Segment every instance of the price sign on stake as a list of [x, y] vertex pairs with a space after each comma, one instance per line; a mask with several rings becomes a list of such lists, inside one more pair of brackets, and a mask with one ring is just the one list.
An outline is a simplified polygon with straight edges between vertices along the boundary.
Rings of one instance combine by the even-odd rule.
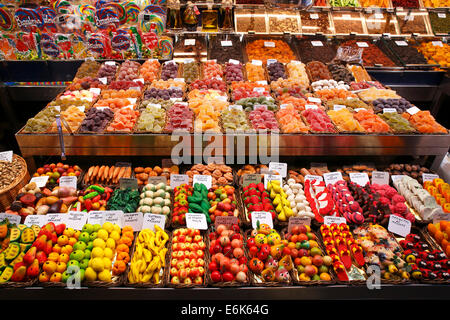
[[14, 225], [20, 224], [21, 220], [21, 216], [19, 215], [3, 213], [0, 213], [0, 221], [2, 221], [7, 218], [10, 224], [16, 224]]
[[172, 189], [180, 185], [185, 184], [189, 184], [189, 179], [188, 175], [181, 174], [171, 174], [170, 177], [170, 186]]
[[143, 218], [142, 229], [146, 229], [155, 230], [155, 225], [157, 225], [162, 229], [164, 230], [165, 226], [165, 222], [167, 217], [165, 215], [157, 214], [145, 214]]
[[330, 225], [334, 223], [338, 224], [345, 223], [346, 225], [346, 219], [343, 217], [325, 216], [324, 219], [324, 224], [326, 225]]
[[232, 45], [232, 41], [221, 41], [221, 46], [224, 47], [231, 47]]
[[25, 219], [25, 220], [24, 224], [28, 226], [37, 225], [40, 227], [44, 226], [47, 222], [47, 218], [48, 219], [46, 215], [28, 215]]
[[184, 44], [186, 46], [194, 46], [196, 43], [196, 39], [185, 39]]
[[240, 64], [240, 61], [233, 59], [229, 59], [229, 63], [237, 65]]
[[243, 183], [242, 183], [244, 187], [249, 185], [249, 184], [253, 183], [257, 184], [261, 182], [261, 174], [244, 174], [243, 177]]
[[399, 180], [404, 179], [402, 178], [406, 176], [404, 175], [392, 175], [391, 178], [394, 184], [397, 180]]
[[264, 175], [264, 187], [267, 189], [268, 182], [275, 180], [281, 181], [280, 182], [280, 186], [282, 186], [282, 177], [281, 175], [265, 174]]
[[357, 173], [351, 172], [349, 175], [351, 181], [361, 186], [365, 186], [368, 182], [369, 184], [369, 178], [367, 173]]
[[52, 222], [56, 225], [60, 224], [62, 223], [67, 224], [67, 222], [68, 214], [47, 214], [47, 223]]
[[72, 211], [68, 213], [68, 216], [66, 226], [68, 228], [72, 228], [76, 230], [82, 230], [83, 226], [86, 224], [87, 216], [89, 216], [85, 213], [73, 211]]
[[104, 211], [92, 211], [90, 212], [89, 212], [87, 220], [88, 223], [93, 225], [96, 224], [103, 225], [104, 217]]
[[270, 228], [273, 228], [273, 223], [272, 216], [270, 212], [262, 211], [255, 211], [251, 213], [252, 226], [255, 230], [257, 227], [257, 222], [258, 220], [260, 224], [266, 224], [270, 226]]
[[336, 111], [338, 111], [346, 108], [346, 106], [344, 105], [334, 105], [333, 109]]
[[445, 212], [441, 212], [433, 216], [433, 224], [439, 223], [441, 221], [450, 221], [450, 214], [449, 214]]
[[265, 47], [269, 47], [273, 48], [275, 47], [275, 43], [273, 42], [271, 42], [265, 41], [264, 44]]
[[123, 226], [129, 226], [133, 228], [133, 231], [140, 231], [142, 230], [143, 220], [143, 213], [141, 212], [137, 212], [133, 213], [124, 213], [123, 216]]
[[283, 177], [283, 178], [286, 177], [287, 173], [287, 163], [270, 162], [269, 165], [269, 170], [275, 172], [279, 172], [277, 173]]
[[195, 183], [199, 183], [205, 185], [207, 189], [210, 189], [212, 185], [212, 176], [206, 175], [194, 175], [193, 178], [193, 185], [195, 185]]
[[207, 224], [206, 216], [202, 213], [186, 213], [185, 218], [186, 216], [186, 224], [187, 228], [190, 228], [202, 230], [207, 230], [208, 227]]
[[156, 184], [162, 183], [167, 184], [167, 178], [164, 176], [153, 176], [148, 178], [148, 183], [151, 184], [158, 185]]
[[313, 20], [319, 19], [319, 15], [315, 13], [311, 13], [310, 15], [310, 19], [314, 19]]
[[366, 42], [357, 42], [357, 46], [361, 48], [369, 47], [368, 43]]
[[101, 93], [101, 89], [99, 88], [90, 88], [89, 91], [94, 94], [97, 95], [99, 95]]
[[389, 173], [387, 172], [372, 171], [372, 184], [387, 185], [389, 184]]
[[12, 160], [13, 155], [13, 151], [6, 151], [4, 152], [0, 152], [0, 161], [11, 162]]
[[383, 108], [383, 113], [397, 113], [397, 109], [395, 108]]
[[314, 180], [323, 181], [323, 177], [322, 176], [314, 175], [307, 175], [304, 177], [305, 181], [308, 180]]
[[29, 181], [32, 182], [36, 183], [36, 186], [40, 188], [42, 188], [46, 186], [48, 179], [49, 181], [49, 176], [45, 175], [47, 176], [34, 177]]
[[395, 41], [396, 45], [399, 46], [408, 46], [407, 42], [405, 41]]
[[133, 178], [120, 178], [119, 181], [119, 185], [121, 189], [131, 188], [133, 190], [137, 190], [138, 188], [138, 184], [137, 179]]
[[254, 65], [258, 66], [262, 66], [262, 61], [260, 60], [252, 60], [251, 64], [252, 63]]
[[311, 41], [312, 46], [316, 47], [323, 46], [323, 45], [322, 41]]
[[411, 222], [408, 220], [398, 216], [391, 214], [389, 219], [388, 230], [393, 233], [394, 233], [403, 237], [405, 237], [410, 233], [411, 229]]
[[417, 107], [416, 106], [412, 107], [406, 110], [409, 114], [413, 115], [420, 111], [421, 110]]
[[105, 222], [109, 222], [113, 224], [117, 224], [121, 229], [123, 227], [123, 223], [124, 215], [123, 211], [104, 211], [104, 217], [103, 221]]
[[75, 176], [61, 176], [59, 179], [59, 185], [60, 187], [64, 187], [71, 188], [76, 190], [77, 188], [77, 177]]
[[331, 184], [333, 184], [340, 180], [343, 180], [342, 175], [340, 172], [331, 172], [329, 173], [324, 173], [323, 176], [324, 180], [326, 185]]
[[288, 232], [291, 232], [292, 228], [292, 227], [302, 225], [310, 225], [311, 221], [311, 218], [309, 217], [290, 217], [289, 220], [288, 228]]
[[422, 176], [423, 182], [430, 181], [434, 181], [432, 180], [437, 179], [440, 177], [436, 174], [424, 173], [422, 173]]

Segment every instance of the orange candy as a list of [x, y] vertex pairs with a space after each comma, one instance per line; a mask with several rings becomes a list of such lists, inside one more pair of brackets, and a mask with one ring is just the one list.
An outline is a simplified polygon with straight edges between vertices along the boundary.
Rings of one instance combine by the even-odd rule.
[[289, 104], [282, 109], [280, 109], [276, 114], [276, 118], [278, 122], [283, 133], [308, 133], [309, 129], [302, 120], [300, 115], [296, 109], [293, 104]]
[[334, 88], [332, 89], [325, 89], [319, 90], [315, 92], [315, 96], [319, 98], [324, 101], [326, 101], [332, 99], [336, 99], [340, 98], [345, 99], [349, 97], [356, 98], [357, 98], [357, 96], [351, 92], [344, 89], [340, 89]]
[[386, 133], [391, 132], [389, 125], [385, 122], [373, 112], [373, 110], [362, 109], [357, 112], [353, 114], [354, 117], [361, 125], [367, 132], [374, 133]]
[[223, 70], [221, 65], [216, 62], [212, 60], [208, 60], [203, 63], [203, 75], [204, 79], [209, 79], [219, 77], [223, 78]]
[[104, 99], [98, 100], [94, 107], [108, 107], [114, 112], [126, 106], [133, 105], [134, 107], [134, 104], [129, 100], [125, 98], [112, 98], [108, 99]]
[[251, 63], [246, 63], [245, 68], [247, 75], [248, 82], [249, 81], [262, 81], [266, 80], [264, 70], [262, 66], [255, 65]]
[[[72, 132], [76, 132], [81, 124], [85, 117], [85, 113], [75, 106], [71, 106], [66, 110], [61, 112], [61, 118], [63, 118], [69, 126]], [[57, 128], [56, 121], [54, 121], [50, 130], [50, 132], [57, 132]], [[62, 121], [61, 123], [62, 129], [64, 133], [68, 133], [68, 131]]]
[[401, 115], [412, 124], [419, 132], [424, 133], [442, 133], [446, 134], [447, 130], [443, 126], [436, 122], [435, 118], [431, 115], [429, 111], [420, 111], [412, 115], [407, 112], [405, 112]]
[[141, 94], [142, 93], [138, 90], [133, 89], [123, 90], [124, 89], [118, 90], [112, 90], [108, 89], [110, 90], [103, 90], [101, 93], [103, 99], [116, 98], [139, 98]]
[[[105, 131], [110, 132], [117, 132], [115, 131], [124, 132], [131, 132], [139, 115], [139, 112], [129, 108], [123, 108], [115, 112], [113, 121], [112, 121]], [[119, 245], [120, 246], [123, 244]]]
[[139, 78], [143, 78], [146, 82], [152, 82], [157, 79], [159, 73], [160, 65], [160, 64], [157, 59], [149, 59], [140, 67], [139, 72]]
[[275, 59], [279, 62], [283, 63], [287, 63], [292, 60], [296, 60], [295, 56], [289, 45], [285, 42], [281, 40], [271, 39], [269, 40], [259, 39], [250, 43], [246, 46], [246, 50], [249, 61], [254, 60], [260, 60], [266, 63], [267, 59]]
[[354, 120], [352, 113], [346, 108], [342, 108], [344, 109], [336, 110], [329, 110], [327, 113], [330, 118], [334, 123], [336, 126], [340, 131], [357, 132], [364, 132], [363, 128], [355, 118]]

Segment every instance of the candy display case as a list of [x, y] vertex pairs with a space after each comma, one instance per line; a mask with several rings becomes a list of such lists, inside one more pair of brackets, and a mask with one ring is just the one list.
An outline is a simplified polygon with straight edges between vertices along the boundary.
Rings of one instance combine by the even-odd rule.
[[448, 11], [446, 10], [437, 10], [435, 11], [429, 11], [429, 17], [432, 30], [433, 31], [435, 35], [440, 35], [445, 36], [449, 34], [450, 30], [450, 16]]
[[333, 11], [332, 16], [334, 27], [336, 35], [362, 34], [367, 34], [367, 32], [364, 17], [361, 12], [351, 12]]
[[294, 10], [272, 10], [267, 12], [268, 26], [268, 30], [270, 34], [275, 34], [292, 33], [290, 34], [300, 33], [301, 29], [300, 28], [300, 18], [298, 12]]
[[366, 9], [365, 14], [364, 12], [365, 18], [366, 26], [368, 34], [374, 36], [382, 34], [398, 35], [400, 31], [399, 30], [398, 23], [396, 17], [393, 13], [385, 12], [380, 12], [376, 10], [370, 9]]
[[246, 33], [253, 32], [257, 34], [264, 34], [268, 32], [267, 18], [265, 9], [235, 9], [235, 29], [237, 33]]
[[432, 31], [428, 17], [428, 13], [425, 11], [415, 11], [409, 10], [411, 11], [398, 11], [396, 13], [399, 26], [400, 35], [410, 36], [413, 35], [419, 35], [421, 36], [432, 35]]
[[304, 11], [300, 12], [301, 22], [301, 30], [303, 34], [326, 34], [326, 35], [330, 34], [334, 34], [334, 30], [329, 12], [322, 10], [316, 10], [312, 10]]

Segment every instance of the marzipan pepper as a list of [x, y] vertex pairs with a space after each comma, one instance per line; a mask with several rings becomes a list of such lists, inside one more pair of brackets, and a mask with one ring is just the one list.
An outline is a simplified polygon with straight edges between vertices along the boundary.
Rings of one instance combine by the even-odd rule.
[[81, 191], [79, 196], [78, 201], [74, 206], [76, 209], [76, 211], [83, 212], [88, 212], [92, 210], [98, 211], [102, 211], [106, 210], [106, 206], [107, 202], [110, 198], [113, 190], [108, 187], [104, 187], [97, 185], [91, 185], [85, 189], [86, 190]]
[[185, 214], [189, 212], [189, 199], [193, 194], [193, 188], [186, 184], [182, 184], [174, 189], [174, 199], [173, 210], [172, 223], [176, 225], [185, 225]]

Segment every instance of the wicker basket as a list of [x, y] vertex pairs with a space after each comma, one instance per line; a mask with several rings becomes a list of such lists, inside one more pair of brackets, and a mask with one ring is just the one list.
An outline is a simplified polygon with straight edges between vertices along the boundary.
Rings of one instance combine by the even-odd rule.
[[22, 171], [10, 185], [3, 189], [0, 189], [0, 210], [1, 212], [5, 211], [8, 206], [14, 201], [21, 188], [25, 186], [28, 182], [30, 180], [30, 176], [28, 172], [27, 165], [24, 159], [14, 153], [13, 158], [13, 162], [18, 161], [22, 163], [23, 167]]

